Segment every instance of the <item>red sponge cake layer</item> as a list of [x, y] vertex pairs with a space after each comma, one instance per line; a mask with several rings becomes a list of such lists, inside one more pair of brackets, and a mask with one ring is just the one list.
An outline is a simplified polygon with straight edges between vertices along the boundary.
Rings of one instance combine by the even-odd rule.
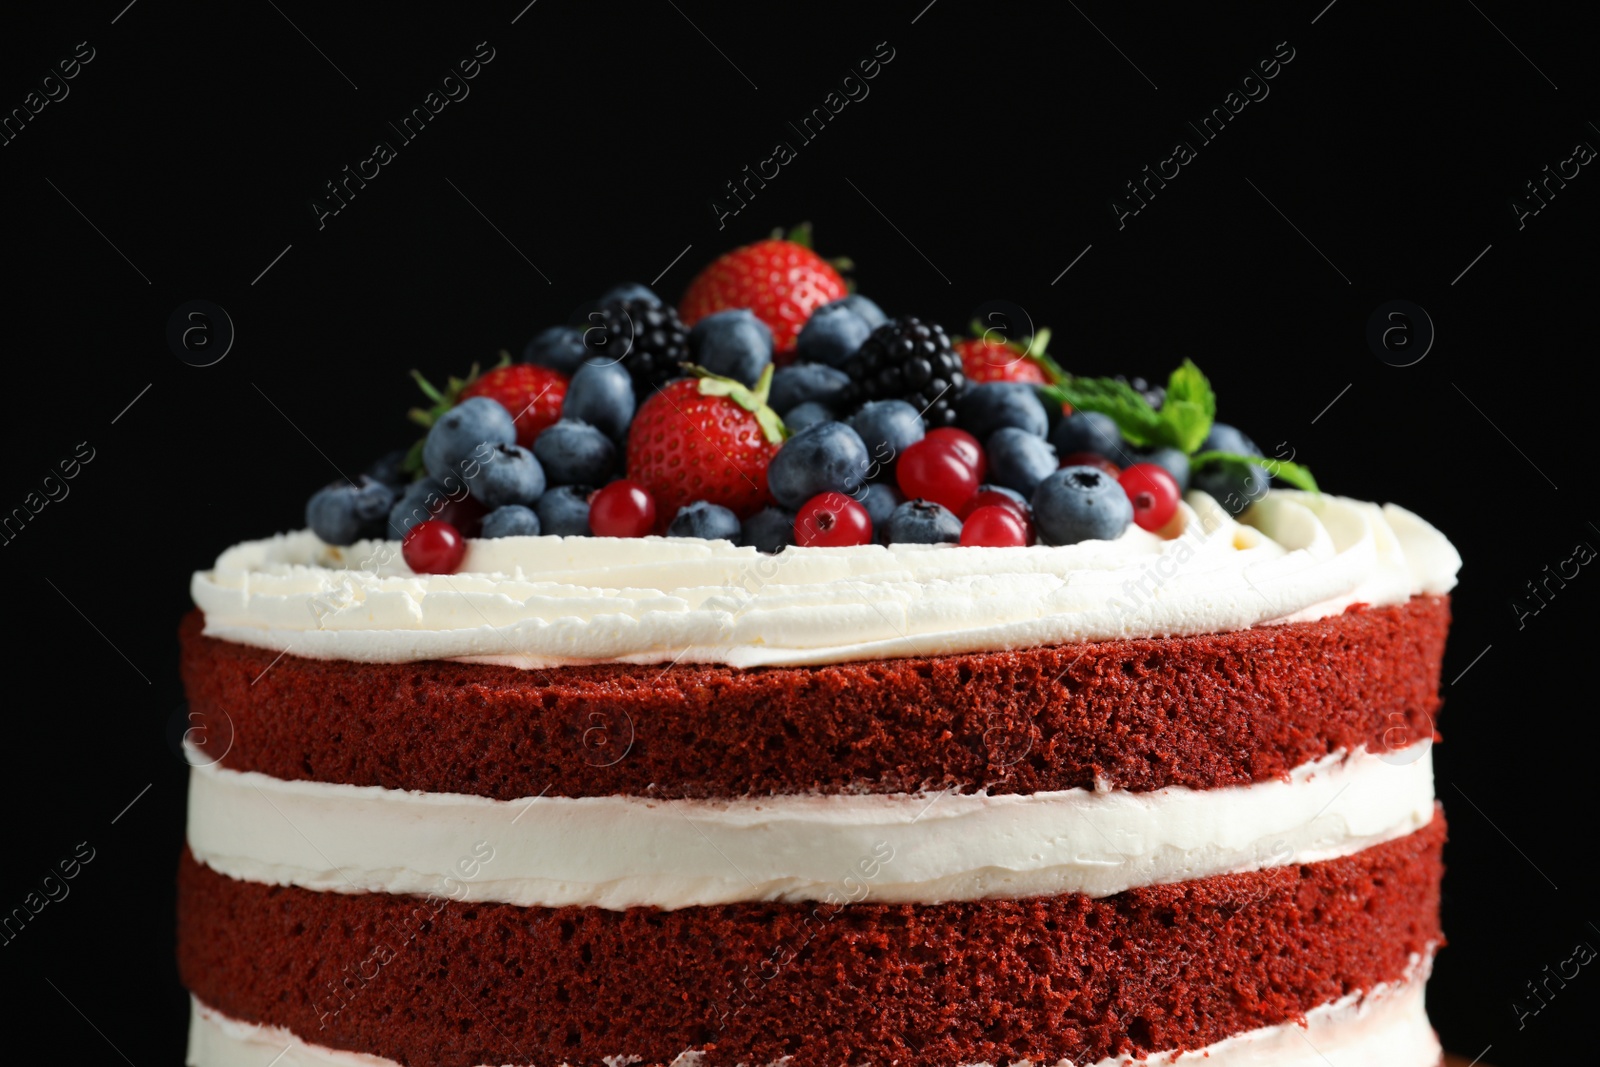
[[615, 664], [536, 670], [445, 662], [373, 664], [305, 659], [203, 637], [198, 612], [182, 624], [183, 674], [192, 709], [207, 723], [232, 722], [233, 741], [224, 765], [280, 777], [494, 797], [631, 795], [707, 798], [823, 791], [908, 792], [949, 789], [1023, 793], [1107, 784], [1137, 791], [1176, 785], [1203, 788], [1265, 780], [1338, 750], [1396, 748], [1431, 735], [1450, 606], [1446, 597], [1422, 596], [1397, 606], [1353, 610], [1327, 619], [1220, 634], [791, 668], [738, 669], [713, 665], [640, 666]]
[[185, 858], [180, 871], [180, 966], [184, 982], [202, 1002], [240, 1020], [286, 1027], [308, 1042], [440, 1067], [506, 1063], [591, 1064], [616, 1055], [666, 1063], [690, 1048], [706, 1052], [706, 1067], [771, 1061], [796, 1053], [807, 1063], [907, 1063], [935, 1067], [981, 1062], [1092, 1063], [1109, 1056], [1201, 1047], [1240, 1032], [1297, 1019], [1310, 1008], [1405, 977], [1409, 965], [1442, 941], [1438, 922], [1443, 816], [1408, 836], [1343, 859], [1138, 889], [1098, 900], [1077, 895], [923, 905], [754, 903], [675, 910], [544, 909], [381, 895], [325, 893], [235, 881]]

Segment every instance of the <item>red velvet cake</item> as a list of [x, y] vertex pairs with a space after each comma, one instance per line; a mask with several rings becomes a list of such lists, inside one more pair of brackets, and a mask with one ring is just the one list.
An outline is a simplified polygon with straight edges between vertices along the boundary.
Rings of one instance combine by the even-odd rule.
[[[179, 628], [193, 734], [187, 845], [179, 865], [179, 965], [193, 1002], [189, 1065], [833, 1067], [1126, 1067], [1137, 1064], [1436, 1067], [1441, 1053], [1423, 1008], [1424, 983], [1438, 947], [1443, 816], [1434, 799], [1430, 753], [1458, 554], [1440, 533], [1408, 511], [1317, 493], [1303, 468], [1264, 459], [1239, 431], [1213, 422], [1209, 386], [1187, 363], [1165, 390], [1070, 376], [1023, 345], [1028, 375], [970, 387], [943, 332], [842, 299], [795, 340], [802, 371], [772, 383], [770, 331], [746, 311], [711, 314], [693, 330], [634, 288], [605, 306], [655, 323], [623, 363], [561, 364], [559, 338], [537, 337], [525, 369], [442, 390], [410, 482], [392, 466], [313, 496], [306, 531], [234, 546], [192, 581], [196, 609]], [[566, 398], [532, 426], [519, 396], [555, 376]], [[673, 380], [673, 344], [719, 373]], [[908, 403], [941, 374], [957, 398]], [[854, 482], [840, 474], [857, 447], [877, 458]], [[1266, 490], [1269, 475], [1309, 490]]]

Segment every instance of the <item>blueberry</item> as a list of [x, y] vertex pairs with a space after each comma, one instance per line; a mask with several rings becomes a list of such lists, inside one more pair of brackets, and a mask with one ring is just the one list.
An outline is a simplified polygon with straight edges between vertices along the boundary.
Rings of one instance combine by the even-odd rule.
[[903, 400], [891, 399], [867, 402], [848, 420], [848, 424], [856, 430], [878, 467], [878, 473], [887, 473], [898, 456], [911, 445], [923, 439], [927, 430], [917, 409]]
[[887, 524], [884, 540], [886, 544], [926, 544], [959, 543], [963, 523], [950, 511], [941, 505], [920, 499], [916, 499], [900, 504], [891, 515]]
[[997, 493], [1013, 500], [1027, 511], [1031, 508], [1028, 497], [1012, 488], [992, 483], [986, 483], [980, 485], [976, 491], [975, 495], [986, 493]]
[[835, 422], [826, 422], [810, 426], [791, 437], [778, 451], [769, 465], [768, 484], [773, 496], [786, 507], [797, 509], [818, 493], [830, 491], [850, 493], [863, 483], [869, 464], [868, 452], [859, 435], [846, 424]]
[[595, 489], [585, 485], [566, 485], [549, 489], [534, 506], [544, 534], [558, 536], [590, 536], [589, 517], [589, 498]]
[[365, 473], [378, 481], [395, 489], [397, 493], [403, 490], [412, 480], [411, 474], [405, 470], [406, 450], [395, 450], [385, 454], [369, 466]]
[[770, 328], [749, 310], [741, 308], [719, 311], [701, 320], [690, 330], [688, 341], [691, 355], [694, 362], [715, 374], [735, 379], [751, 386], [755, 385], [765, 367], [772, 361], [773, 340]]
[[1261, 451], [1251, 439], [1233, 426], [1214, 422], [1198, 451], [1219, 451], [1248, 456], [1262, 456]]
[[442, 480], [454, 473], [464, 473], [464, 468], [480, 445], [514, 444], [516, 440], [516, 429], [510, 413], [498, 402], [487, 397], [473, 397], [462, 402], [442, 416], [429, 431], [423, 449], [424, 466], [432, 477]]
[[541, 532], [541, 525], [537, 514], [527, 506], [512, 504], [499, 507], [487, 514], [482, 521], [480, 536], [486, 538], [494, 538], [516, 536], [538, 536]]
[[583, 421], [564, 417], [544, 430], [535, 441], [534, 454], [544, 469], [548, 482], [553, 485], [572, 485], [577, 484], [602, 485], [608, 480], [616, 461], [616, 448], [611, 439], [595, 427]]
[[1013, 427], [1043, 439], [1048, 431], [1048, 416], [1033, 387], [1024, 383], [1010, 382], [988, 382], [971, 387], [961, 398], [957, 405], [958, 425], [983, 441], [999, 429]]
[[1265, 495], [1270, 485], [1270, 475], [1262, 465], [1212, 461], [1196, 467], [1191, 474], [1190, 486], [1213, 497], [1229, 514], [1237, 516], [1251, 504]]
[[631, 300], [645, 300], [655, 305], [660, 306], [662, 302], [659, 296], [648, 287], [639, 283], [622, 283], [612, 287], [601, 295], [598, 302], [602, 304], [621, 302]]
[[986, 444], [990, 478], [1000, 485], [1031, 497], [1038, 484], [1058, 469], [1058, 460], [1055, 448], [1040, 437], [1014, 427], [1005, 427], [988, 436]]
[[538, 364], [554, 369], [563, 374], [571, 375], [589, 353], [583, 342], [583, 331], [571, 326], [554, 326], [542, 330], [529, 341], [524, 351], [523, 362]]
[[624, 437], [635, 412], [636, 401], [630, 374], [622, 364], [600, 358], [592, 358], [583, 362], [572, 375], [561, 409], [562, 416], [587, 422], [619, 443]]
[[774, 375], [768, 402], [773, 409], [783, 415], [802, 403], [813, 401], [832, 406], [840, 394], [850, 383], [850, 378], [844, 371], [822, 364], [801, 362], [777, 369]]
[[373, 477], [362, 474], [354, 485], [342, 480], [332, 483], [313, 494], [306, 504], [306, 524], [324, 542], [331, 545], [349, 545], [363, 537], [382, 536], [381, 523], [391, 508], [395, 495], [394, 489]]
[[887, 322], [888, 318], [877, 303], [866, 297], [859, 294], [850, 294], [835, 302], [843, 305], [849, 308], [866, 320], [870, 328], [875, 329]]
[[784, 417], [785, 425], [791, 433], [796, 433], [811, 426], [824, 422], [835, 421], [834, 416], [829, 408], [818, 402], [806, 402], [793, 407]]
[[490, 510], [517, 504], [530, 505], [545, 493], [546, 479], [542, 466], [529, 450], [516, 444], [495, 446], [480, 459], [476, 470], [469, 471], [467, 479], [471, 494]]
[[410, 483], [390, 510], [385, 535], [392, 539], [402, 539], [416, 524], [429, 519], [440, 510], [449, 499], [462, 499], [467, 493], [467, 487], [461, 479], [453, 475], [445, 482], [429, 477]]
[[1121, 466], [1131, 465], [1132, 448], [1123, 441], [1118, 426], [1110, 416], [1096, 412], [1076, 411], [1057, 425], [1050, 438], [1059, 456], [1067, 456], [1077, 452], [1090, 452], [1106, 457]]
[[1145, 450], [1134, 457], [1139, 462], [1152, 464], [1163, 468], [1171, 475], [1177, 483], [1180, 493], [1188, 490], [1190, 479], [1190, 463], [1187, 455], [1178, 448], [1158, 447]]
[[794, 514], [776, 507], [767, 507], [744, 521], [740, 534], [740, 543], [766, 553], [775, 553], [794, 544]]
[[1032, 495], [1034, 522], [1042, 542], [1051, 545], [1068, 545], [1087, 540], [1110, 540], [1120, 536], [1131, 522], [1133, 515], [1132, 505], [1118, 481], [1096, 467], [1073, 466], [1060, 469], [1042, 481]]
[[799, 359], [840, 367], [858, 350], [874, 328], [863, 315], [841, 300], [816, 308], [803, 326], [796, 339], [796, 354]]
[[696, 501], [681, 507], [668, 526], [668, 536], [700, 538], [708, 540], [725, 540], [737, 542], [741, 531], [739, 520], [729, 508], [704, 501]]
[[905, 497], [896, 487], [887, 482], [876, 482], [866, 486], [855, 495], [855, 499], [866, 509], [875, 531], [880, 535], [885, 531], [890, 517], [896, 508], [905, 502]]

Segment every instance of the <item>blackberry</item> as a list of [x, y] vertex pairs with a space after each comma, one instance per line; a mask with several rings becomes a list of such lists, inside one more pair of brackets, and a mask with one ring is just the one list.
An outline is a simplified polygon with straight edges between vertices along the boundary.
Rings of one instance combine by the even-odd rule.
[[904, 316], [877, 327], [842, 367], [852, 381], [844, 390], [844, 407], [851, 410], [871, 400], [900, 399], [912, 405], [931, 429], [956, 425], [956, 402], [968, 386], [959, 355], [954, 351], [946, 334], [939, 325]]
[[690, 360], [687, 330], [672, 307], [641, 298], [604, 302], [588, 316], [589, 324], [584, 335], [584, 342], [594, 354], [614, 361], [619, 359], [632, 378], [636, 395], [642, 399], [670, 380], [685, 376], [680, 364]]

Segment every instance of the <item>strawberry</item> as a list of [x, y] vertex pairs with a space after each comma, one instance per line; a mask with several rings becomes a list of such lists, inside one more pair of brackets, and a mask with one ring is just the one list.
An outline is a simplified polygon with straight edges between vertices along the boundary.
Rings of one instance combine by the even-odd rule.
[[658, 525], [663, 529], [684, 505], [701, 499], [728, 508], [743, 520], [770, 502], [767, 484], [768, 465], [786, 436], [782, 422], [765, 402], [774, 369], [769, 365], [754, 389], [694, 367], [695, 377], [676, 380], [658, 388], [639, 408], [628, 434], [626, 464], [628, 477], [644, 486], [656, 500]]
[[568, 384], [568, 378], [556, 370], [532, 364], [520, 363], [493, 368], [472, 381], [460, 392], [460, 400], [483, 395], [497, 401], [513, 415], [517, 431], [517, 444], [529, 448], [544, 429], [559, 420]]
[[798, 333], [815, 308], [846, 296], [849, 290], [836, 268], [811, 250], [809, 224], [801, 224], [786, 238], [774, 237], [728, 252], [703, 269], [691, 282], [681, 302], [678, 314], [688, 326], [715, 312], [732, 308], [748, 308], [772, 330], [776, 355], [792, 354]]
[[1043, 329], [1025, 343], [1005, 340], [984, 330], [981, 323], [973, 322], [974, 337], [959, 340], [953, 345], [962, 360], [963, 372], [972, 383], [995, 382], [1020, 382], [1030, 384], [1047, 384], [1058, 380], [1059, 367], [1043, 352], [1049, 338], [1049, 329]]

